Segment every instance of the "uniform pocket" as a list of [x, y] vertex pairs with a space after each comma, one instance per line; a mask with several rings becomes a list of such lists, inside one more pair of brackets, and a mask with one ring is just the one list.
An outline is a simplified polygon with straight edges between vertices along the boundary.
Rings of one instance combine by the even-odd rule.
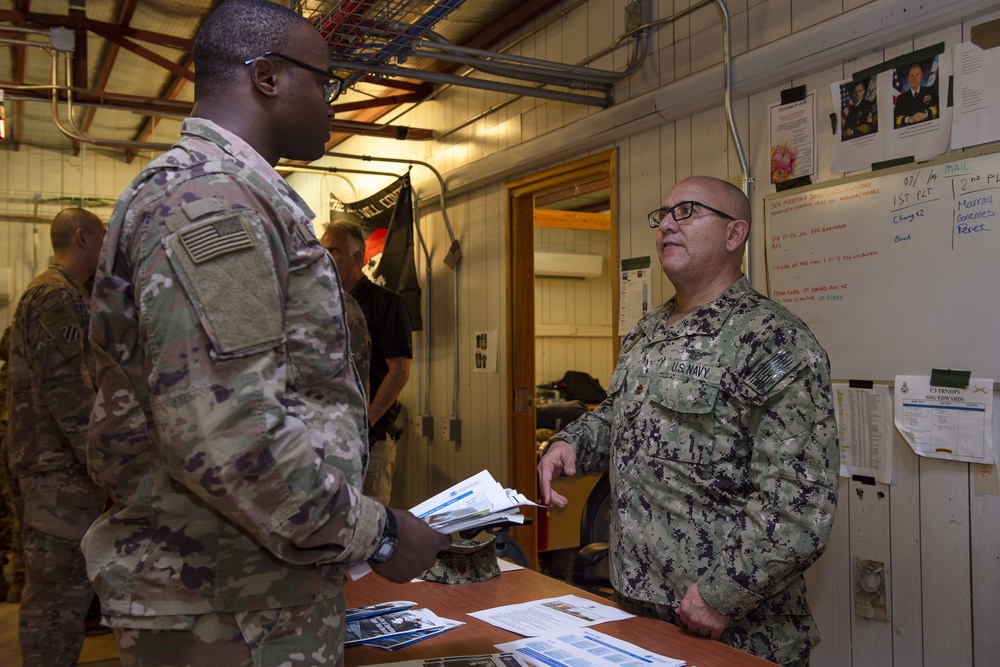
[[650, 437], [651, 456], [661, 459], [697, 463], [721, 459], [725, 454], [713, 440], [716, 428], [715, 407], [720, 388], [712, 384], [688, 378], [661, 378], [652, 381], [648, 389], [652, 424], [658, 431], [657, 437]]

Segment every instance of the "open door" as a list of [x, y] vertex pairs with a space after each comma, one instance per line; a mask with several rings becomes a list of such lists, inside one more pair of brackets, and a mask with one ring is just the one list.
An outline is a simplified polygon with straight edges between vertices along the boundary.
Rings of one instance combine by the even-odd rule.
[[[586, 242], [594, 243], [595, 233], [606, 233], [608, 247], [603, 271], [610, 292], [604, 302], [611, 312], [606, 313], [607, 333], [612, 341], [617, 341], [618, 294], [617, 289], [617, 152], [613, 149], [506, 183], [508, 206], [508, 262], [509, 290], [507, 322], [508, 360], [507, 372], [511, 389], [509, 416], [511, 441], [508, 445], [512, 478], [509, 484], [531, 498], [538, 498], [536, 467], [536, 384], [556, 378], [537, 378], [536, 351], [539, 347], [536, 331], [536, 298], [538, 284], [535, 275], [536, 239], [549, 239], [542, 252], [551, 252], [566, 235], [577, 231], [588, 236]], [[533, 525], [513, 529], [513, 533], [535, 569], [538, 562], [538, 513], [530, 508], [523, 508]], [[602, 363], [613, 366], [618, 346], [610, 344], [597, 353], [609, 355]], [[560, 334], [558, 325], [544, 324], [547, 338], [557, 339]], [[562, 276], [558, 267], [552, 277], [585, 280], [589, 275]]]

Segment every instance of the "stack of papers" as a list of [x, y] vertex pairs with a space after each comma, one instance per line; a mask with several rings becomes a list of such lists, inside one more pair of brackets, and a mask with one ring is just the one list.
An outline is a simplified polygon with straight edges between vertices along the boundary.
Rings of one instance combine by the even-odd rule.
[[523, 524], [524, 518], [517, 509], [521, 506], [539, 506], [515, 490], [505, 489], [495, 481], [488, 471], [484, 470], [412, 508], [410, 512], [428, 523], [430, 527], [441, 533], [453, 533], [495, 524], [510, 523]]
[[[464, 530], [508, 523], [524, 524], [524, 517], [518, 512], [518, 507], [527, 505], [542, 507], [516, 491], [504, 488], [496, 482], [488, 471], [484, 470], [410, 509], [410, 513], [424, 520], [436, 531], [446, 534], [456, 533]], [[348, 571], [353, 580], [359, 579], [372, 571], [367, 561], [351, 565]]]
[[427, 609], [412, 609], [416, 604], [408, 601], [396, 601], [349, 609], [346, 613], [346, 627], [345, 646], [360, 645], [374, 646], [388, 651], [392, 651], [460, 626], [465, 623], [439, 617]]

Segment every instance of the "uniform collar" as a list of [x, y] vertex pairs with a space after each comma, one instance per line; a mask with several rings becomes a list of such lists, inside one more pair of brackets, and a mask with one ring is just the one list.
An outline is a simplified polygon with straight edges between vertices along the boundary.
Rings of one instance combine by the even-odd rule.
[[677, 301], [676, 295], [654, 312], [642, 319], [639, 324], [647, 338], [652, 340], [693, 336], [714, 336], [719, 333], [736, 305], [752, 287], [744, 274], [722, 294], [713, 301], [702, 306], [672, 326], [666, 327], [666, 320]]
[[239, 136], [208, 119], [196, 117], [189, 117], [184, 120], [181, 132], [182, 140], [187, 137], [208, 141], [232, 157], [234, 161], [263, 178], [295, 204], [304, 216], [311, 220], [316, 216], [311, 209], [266, 160], [249, 144]]
[[65, 267], [55, 260], [54, 259], [49, 262], [48, 268], [58, 272], [63, 275], [68, 282], [73, 285], [76, 290], [84, 299], [89, 300], [91, 294], [84, 287]]

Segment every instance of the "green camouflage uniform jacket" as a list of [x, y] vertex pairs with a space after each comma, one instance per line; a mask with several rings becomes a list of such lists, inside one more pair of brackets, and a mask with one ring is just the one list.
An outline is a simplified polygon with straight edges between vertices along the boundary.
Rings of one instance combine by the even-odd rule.
[[[720, 297], [668, 328], [665, 324], [674, 300], [643, 318], [625, 339], [605, 402], [555, 436], [575, 446], [579, 474], [610, 469], [613, 503], [611, 534], [612, 584], [623, 595], [671, 610], [679, 606], [689, 586], [696, 582], [707, 603], [734, 620], [721, 640], [783, 664], [804, 657], [819, 638], [807, 604], [802, 572], [824, 551], [834, 517], [838, 484], [839, 454], [828, 358], [810, 331], [795, 315], [753, 290], [744, 276]], [[670, 610], [663, 617], [676, 621]]]
[[362, 387], [350, 354], [342, 291], [334, 264], [316, 238], [311, 225], [312, 212], [266, 161], [241, 139], [207, 120], [188, 118], [178, 145], [151, 163], [122, 195], [112, 213], [95, 282], [90, 336], [98, 362], [98, 396], [90, 423], [88, 458], [91, 474], [113, 496], [116, 506], [98, 520], [83, 540], [89, 573], [112, 625], [123, 627], [183, 628], [193, 614], [296, 607], [339, 594], [345, 567], [373, 555], [386, 516], [381, 504], [360, 494], [367, 458], [367, 421]]
[[85, 464], [88, 421], [95, 397], [95, 367], [93, 355], [86, 341], [90, 296], [86, 289], [54, 260], [46, 270], [28, 285], [18, 304], [11, 327], [8, 366], [8, 417], [6, 438], [10, 470], [13, 477], [27, 480], [36, 476], [59, 473], [58, 485], [41, 484], [34, 487], [34, 492], [24, 509], [24, 523], [44, 532], [77, 541], [103, 508], [103, 496], [87, 477]]

